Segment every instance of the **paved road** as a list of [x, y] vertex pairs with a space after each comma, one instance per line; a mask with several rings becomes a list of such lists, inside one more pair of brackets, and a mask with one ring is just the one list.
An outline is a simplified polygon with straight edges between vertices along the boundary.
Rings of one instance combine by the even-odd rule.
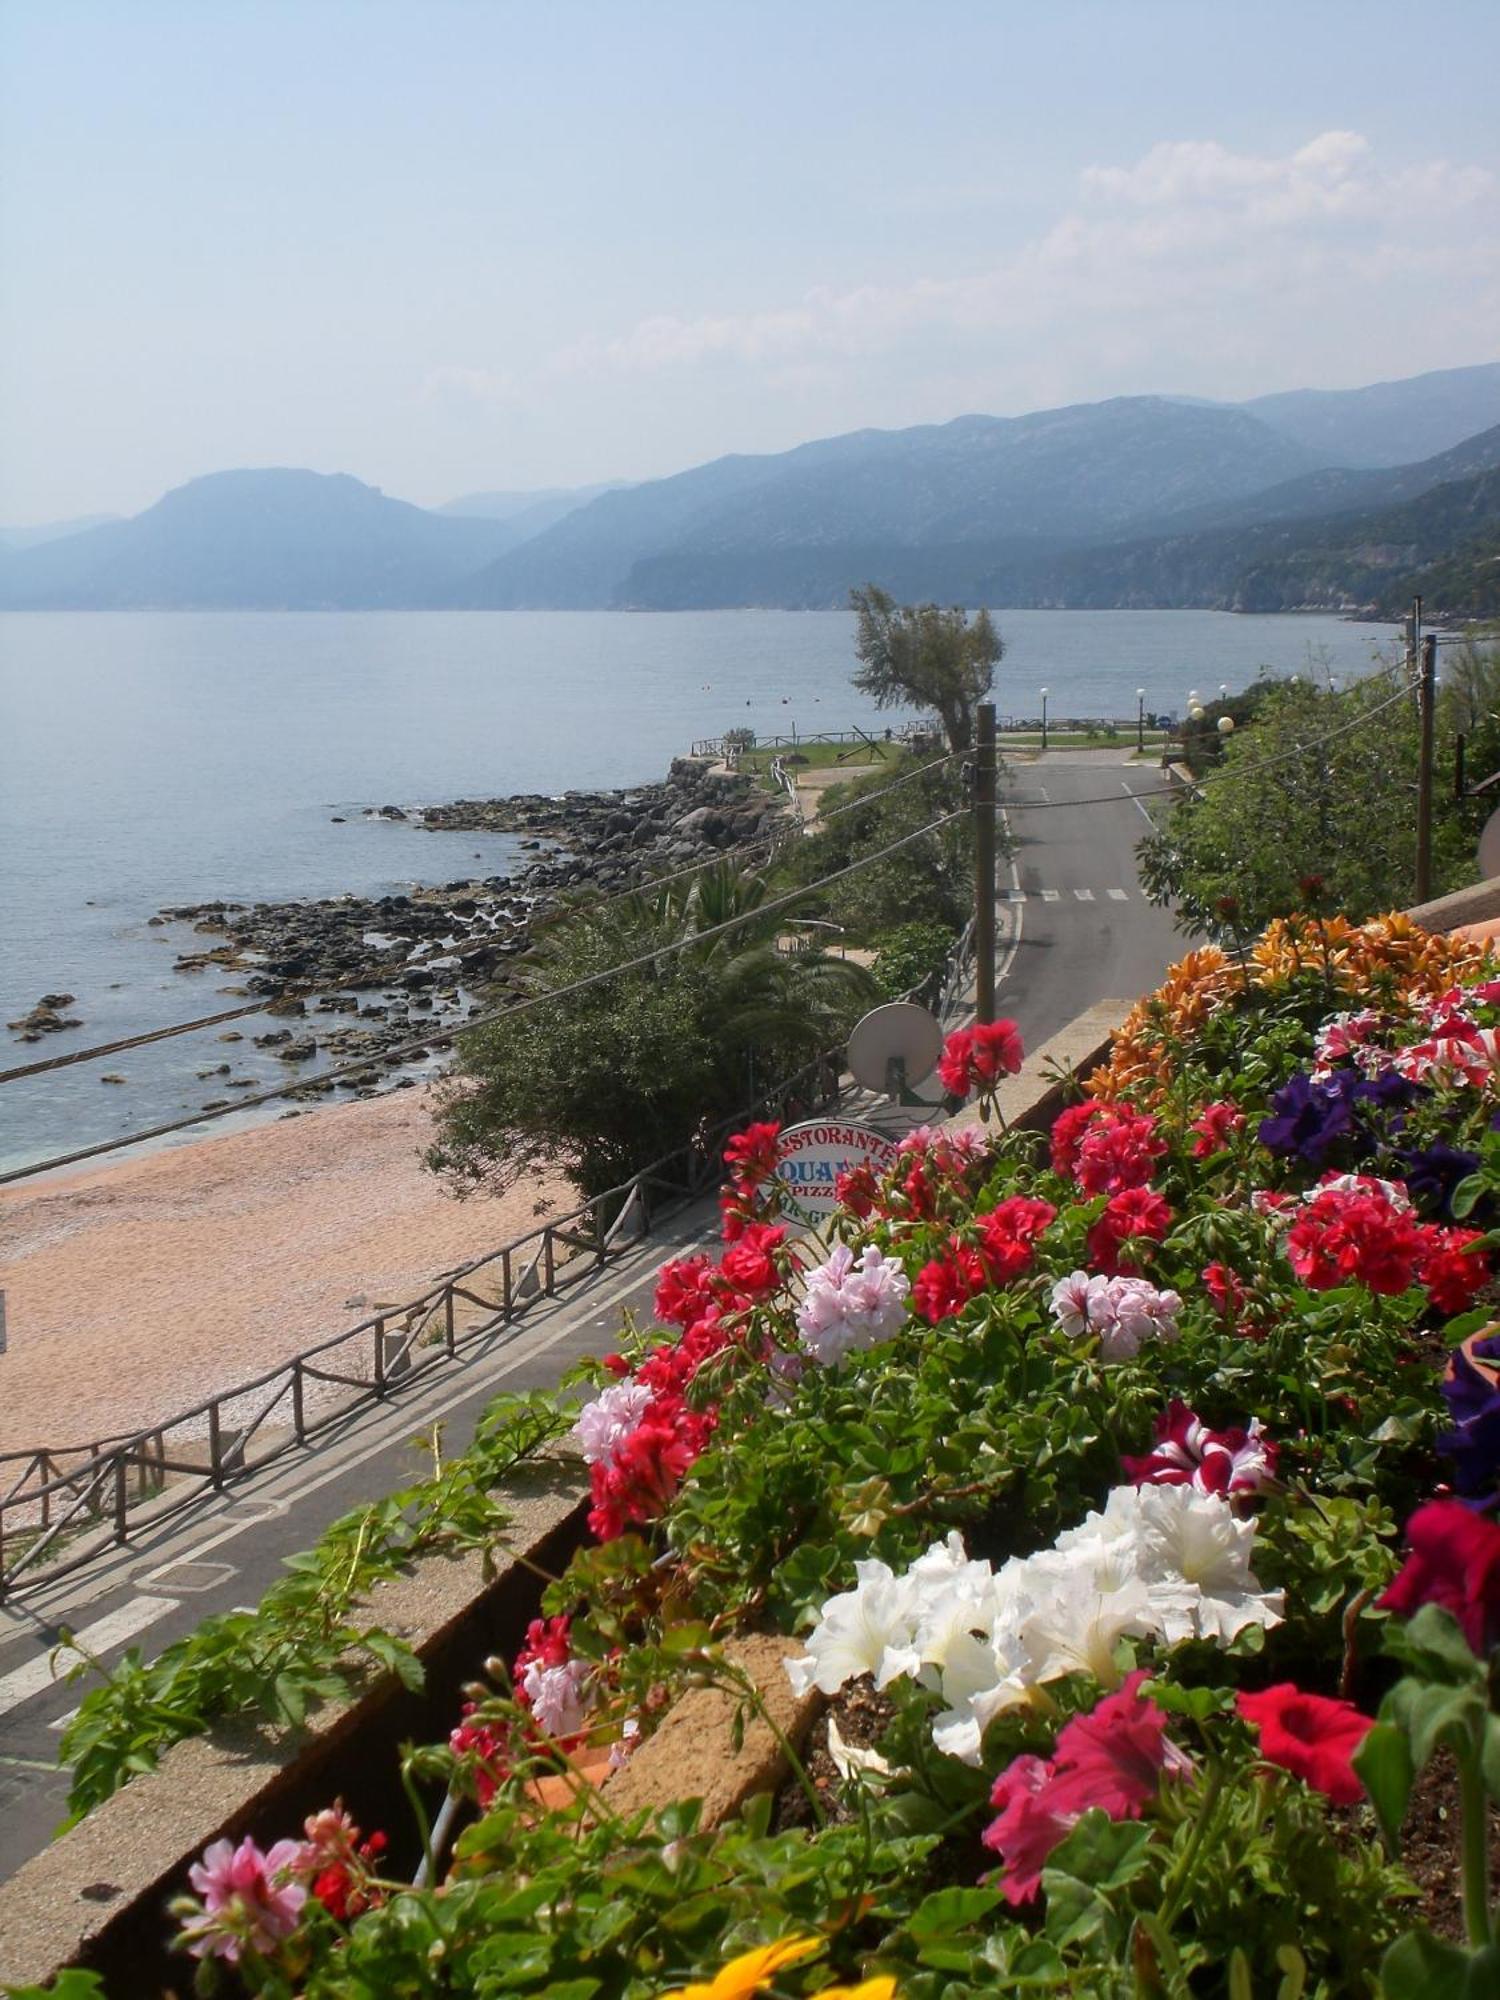
[[[311, 1544], [331, 1519], [420, 1475], [429, 1461], [414, 1439], [442, 1421], [446, 1451], [462, 1449], [484, 1404], [501, 1388], [549, 1387], [580, 1356], [608, 1350], [626, 1308], [646, 1317], [659, 1263], [714, 1236], [717, 1208], [707, 1203], [685, 1212], [658, 1235], [556, 1301], [537, 1304], [519, 1324], [387, 1404], [368, 1407], [320, 1437], [320, 1441], [76, 1576], [0, 1608], [0, 1880], [45, 1843], [63, 1813], [67, 1781], [56, 1767], [57, 1729], [84, 1689], [55, 1679], [48, 1659], [65, 1625], [93, 1655], [112, 1661], [130, 1643], [152, 1653], [215, 1611], [253, 1605], [277, 1575], [282, 1558]], [[1160, 783], [1154, 768], [1122, 765], [1117, 753], [1059, 753], [1009, 767], [1002, 793], [1019, 846], [1001, 881], [999, 1010], [1016, 1018], [1028, 1047], [1036, 1047], [1096, 1000], [1146, 991], [1183, 947], [1168, 919], [1142, 898], [1132, 862], [1144, 810], [1132, 795]]]

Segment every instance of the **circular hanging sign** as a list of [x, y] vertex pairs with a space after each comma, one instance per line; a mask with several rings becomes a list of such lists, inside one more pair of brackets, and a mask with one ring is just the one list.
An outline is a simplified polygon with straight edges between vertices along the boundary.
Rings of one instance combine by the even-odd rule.
[[784, 1212], [796, 1220], [815, 1225], [827, 1219], [837, 1206], [836, 1188], [840, 1177], [865, 1164], [883, 1175], [897, 1156], [897, 1142], [866, 1125], [830, 1118], [807, 1121], [783, 1130], [777, 1142], [776, 1174]]

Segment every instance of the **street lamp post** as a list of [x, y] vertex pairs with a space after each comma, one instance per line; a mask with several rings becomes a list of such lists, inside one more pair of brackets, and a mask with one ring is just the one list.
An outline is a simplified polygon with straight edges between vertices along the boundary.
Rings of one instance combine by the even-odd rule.
[[1144, 708], [1145, 692], [1144, 688], [1138, 688], [1136, 692], [1138, 704], [1138, 754], [1144, 754]]
[[1048, 732], [1047, 709], [1049, 691], [1047, 687], [1043, 687], [1039, 690], [1041, 701], [1041, 748], [1045, 753], [1048, 743]]

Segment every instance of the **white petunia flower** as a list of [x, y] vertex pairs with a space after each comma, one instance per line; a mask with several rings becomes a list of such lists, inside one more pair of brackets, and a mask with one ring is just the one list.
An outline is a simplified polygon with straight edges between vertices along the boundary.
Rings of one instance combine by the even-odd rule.
[[869, 1559], [856, 1564], [857, 1588], [828, 1599], [808, 1640], [808, 1654], [785, 1663], [794, 1691], [799, 1697], [814, 1686], [830, 1696], [868, 1672], [879, 1689], [904, 1674], [915, 1675], [921, 1663], [913, 1645], [917, 1596], [907, 1577], [896, 1577], [884, 1562]]

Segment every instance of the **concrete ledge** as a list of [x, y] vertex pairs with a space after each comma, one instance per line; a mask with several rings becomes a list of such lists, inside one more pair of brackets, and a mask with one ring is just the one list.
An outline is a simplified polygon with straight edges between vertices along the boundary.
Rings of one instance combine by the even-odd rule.
[[411, 1694], [390, 1674], [371, 1670], [350, 1699], [322, 1707], [300, 1733], [240, 1726], [189, 1739], [169, 1750], [157, 1772], [134, 1780], [0, 1887], [0, 1986], [42, 1983], [66, 1965], [91, 1966], [123, 2000], [186, 1984], [184, 1960], [167, 1956], [163, 1904], [187, 1887], [186, 1869], [208, 1843], [221, 1837], [299, 1835], [304, 1816], [339, 1795], [364, 1826], [404, 1825], [395, 1755], [401, 1741], [442, 1738], [458, 1719], [462, 1684], [476, 1676], [487, 1654], [515, 1652], [544, 1587], [536, 1571], [557, 1575], [584, 1537], [587, 1495], [573, 1470], [545, 1463], [519, 1473], [504, 1498], [512, 1516], [502, 1544], [512, 1557], [488, 1577], [480, 1553], [423, 1558], [407, 1575], [377, 1588], [366, 1608], [370, 1620], [411, 1643], [426, 1667], [425, 1689]]
[[[1089, 1008], [1026, 1057], [1019, 1073], [1002, 1081], [994, 1095], [1008, 1127], [1045, 1132], [1068, 1100], [1070, 1082], [1081, 1079], [1106, 1058], [1113, 1038], [1134, 1002], [1107, 997]], [[969, 1105], [949, 1122], [951, 1128], [984, 1127], [978, 1105]]]
[[1405, 912], [1416, 922], [1431, 932], [1444, 933], [1472, 924], [1500, 918], [1500, 878], [1492, 878], [1414, 907]]

